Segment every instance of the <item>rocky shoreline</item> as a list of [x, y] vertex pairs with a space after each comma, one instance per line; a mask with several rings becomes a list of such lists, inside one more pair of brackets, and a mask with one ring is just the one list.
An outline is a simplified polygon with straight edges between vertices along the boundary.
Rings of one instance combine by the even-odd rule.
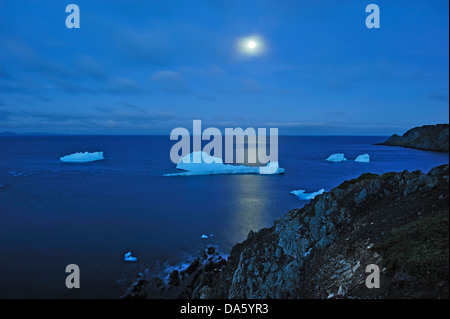
[[[449, 164], [434, 167], [426, 174], [419, 171], [392, 172], [381, 175], [367, 173], [354, 180], [346, 181], [332, 190], [317, 196], [301, 209], [293, 210], [275, 222], [273, 227], [250, 233], [245, 241], [234, 246], [227, 260], [221, 257], [215, 247], [207, 247], [185, 271], [173, 271], [166, 282], [160, 278], [139, 278], [128, 290], [125, 298], [240, 298], [304, 298], [308, 299], [343, 298], [449, 298], [449, 239], [448, 222], [449, 200]], [[381, 270], [380, 289], [368, 289], [365, 284], [366, 274], [365, 269], [368, 264], [377, 264]]]
[[435, 125], [426, 125], [421, 127], [417, 127], [409, 130], [401, 136], [395, 134], [385, 141], [376, 145], [398, 146], [423, 150], [445, 152], [449, 152], [449, 124], [439, 124]]
[[[217, 246], [210, 245], [199, 252], [197, 257], [188, 265], [180, 265], [175, 269], [168, 273], [164, 272], [157, 275], [151, 275], [147, 272], [138, 274], [137, 279], [130, 285], [122, 298], [127, 299], [162, 299], [189, 298], [193, 295], [198, 295], [200, 299], [208, 294], [207, 287], [211, 284], [212, 280], [217, 273], [222, 270], [227, 263], [227, 256], [221, 252]], [[199, 285], [200, 281], [204, 285]]]

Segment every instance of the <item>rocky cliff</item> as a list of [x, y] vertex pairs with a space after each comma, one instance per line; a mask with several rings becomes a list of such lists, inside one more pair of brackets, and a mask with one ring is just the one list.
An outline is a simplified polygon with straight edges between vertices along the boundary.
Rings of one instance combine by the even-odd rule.
[[[149, 282], [141, 280], [141, 288], [138, 281], [126, 297], [202, 298], [448, 298], [449, 276], [449, 227], [448, 222], [449, 200], [449, 165], [442, 165], [425, 174], [420, 171], [411, 172], [387, 173], [383, 175], [365, 174], [356, 179], [347, 181], [330, 191], [317, 196], [301, 209], [293, 210], [275, 222], [273, 227], [250, 233], [245, 241], [234, 246], [227, 261], [218, 257], [214, 249], [208, 248], [183, 272], [173, 271], [166, 285], [160, 280]], [[381, 271], [380, 288], [367, 289], [365, 282], [368, 275], [365, 268], [371, 264], [377, 265]]]
[[409, 130], [401, 136], [395, 134], [386, 141], [378, 145], [398, 146], [417, 149], [434, 151], [449, 152], [449, 124], [438, 124], [436, 125], [427, 125]]
[[[448, 247], [449, 233], [448, 217], [449, 203], [449, 165], [433, 168], [427, 175], [419, 171], [413, 172], [388, 173], [383, 175], [365, 174], [356, 179], [345, 182], [329, 192], [319, 195], [302, 209], [294, 210], [275, 222], [273, 227], [249, 234], [247, 240], [234, 246], [226, 265], [214, 267], [209, 271], [202, 271], [184, 290], [181, 297], [189, 298], [448, 298], [449, 251]], [[377, 264], [381, 270], [380, 288], [368, 289], [365, 284], [367, 275], [366, 266], [370, 264]]]

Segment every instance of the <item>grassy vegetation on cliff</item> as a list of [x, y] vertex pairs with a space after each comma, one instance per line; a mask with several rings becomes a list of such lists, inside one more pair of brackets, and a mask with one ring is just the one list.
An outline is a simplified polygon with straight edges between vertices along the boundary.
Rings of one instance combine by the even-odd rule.
[[375, 174], [371, 173], [365, 173], [361, 175], [357, 178], [355, 179], [347, 180], [340, 184], [337, 188], [342, 189], [347, 189], [349, 185], [357, 183], [365, 180], [382, 179], [387, 179], [394, 176], [397, 173], [393, 172], [389, 172], [382, 175]]
[[405, 271], [419, 280], [424, 281], [431, 285], [444, 281], [448, 281], [449, 247], [449, 210], [436, 216], [413, 222], [391, 232], [383, 241], [379, 248], [382, 251], [384, 264], [389, 274], [393, 274], [400, 270]]

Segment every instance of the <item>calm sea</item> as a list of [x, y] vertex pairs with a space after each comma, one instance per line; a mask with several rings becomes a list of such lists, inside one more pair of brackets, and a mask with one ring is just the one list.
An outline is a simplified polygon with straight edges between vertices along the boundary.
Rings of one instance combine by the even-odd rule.
[[[322, 189], [329, 190], [347, 179], [355, 178], [364, 172], [383, 173], [391, 171], [420, 170], [428, 172], [432, 167], [449, 162], [448, 154], [435, 153], [402, 148], [371, 145], [383, 141], [388, 137], [284, 136], [279, 137], [279, 164], [287, 171], [282, 175], [267, 176], [253, 175], [224, 175], [164, 177], [163, 174], [176, 172], [175, 166], [170, 160], [170, 149], [174, 143], [166, 136], [17, 136], [0, 138], [0, 298], [116, 298], [122, 295], [127, 284], [143, 269], [157, 271], [191, 258], [207, 245], [218, 245], [223, 252], [228, 253], [233, 245], [244, 240], [249, 231], [272, 226], [274, 221], [292, 209], [302, 207], [306, 202], [289, 193], [300, 188], [310, 193]], [[105, 160], [81, 164], [60, 162], [59, 157], [82, 151], [104, 151]], [[80, 267], [82, 288], [68, 290], [65, 285], [65, 266], [74, 263]], [[334, 153], [344, 153], [348, 161], [337, 163], [327, 162], [325, 158]], [[130, 250], [139, 260], [135, 263], [126, 263], [122, 257]], [[352, 161], [359, 155], [368, 153], [371, 159], [370, 163], [359, 163]], [[200, 237], [204, 234], [209, 235], [207, 240]]]

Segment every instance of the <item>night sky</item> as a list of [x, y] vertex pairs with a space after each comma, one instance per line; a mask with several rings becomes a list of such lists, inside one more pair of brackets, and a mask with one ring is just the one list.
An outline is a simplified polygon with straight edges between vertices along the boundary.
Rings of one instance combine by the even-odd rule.
[[[168, 134], [174, 127], [185, 127], [192, 131], [192, 119], [201, 119], [204, 127], [278, 127], [280, 134], [384, 135], [403, 134], [407, 129], [426, 124], [448, 123], [449, 86], [449, 4], [447, 0], [415, 1], [354, 0], [342, 1], [190, 0], [54, 1], [0, 0], [0, 131], [82, 134]], [[365, 7], [371, 3], [378, 4], [381, 14], [381, 29], [367, 29]], [[76, 3], [80, 9], [80, 29], [66, 29], [66, 5]]]

